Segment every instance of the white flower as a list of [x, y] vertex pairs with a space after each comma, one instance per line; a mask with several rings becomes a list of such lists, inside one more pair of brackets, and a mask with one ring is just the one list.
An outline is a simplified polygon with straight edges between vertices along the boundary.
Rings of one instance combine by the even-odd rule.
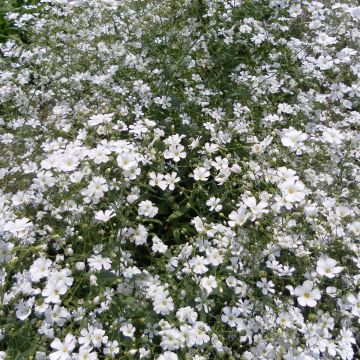
[[213, 290], [213, 289], [217, 288], [218, 285], [216, 279], [213, 275], [208, 276], [210, 277], [203, 277], [200, 282], [201, 287], [205, 289], [205, 290], [209, 295]]
[[290, 129], [284, 129], [283, 132], [281, 140], [282, 144], [287, 147], [291, 149], [296, 151], [298, 155], [300, 155], [303, 148], [303, 142], [308, 138], [307, 134], [292, 128], [288, 128]]
[[243, 200], [243, 203], [250, 209], [252, 216], [250, 221], [254, 221], [262, 216], [262, 214], [268, 213], [269, 210], [265, 210], [265, 209], [268, 205], [267, 201], [261, 200], [257, 205], [256, 201], [256, 197], [248, 197]]
[[143, 224], [139, 224], [137, 228], [138, 229], [132, 229], [132, 238], [134, 241], [136, 245], [142, 245], [146, 243], [148, 235], [148, 232]]
[[106, 343], [108, 338], [107, 336], [103, 336], [105, 335], [105, 331], [101, 329], [97, 328], [95, 328], [92, 333], [91, 340], [92, 344], [97, 348], [101, 347], [102, 343], [102, 342]]
[[244, 224], [246, 222], [250, 215], [247, 210], [246, 207], [240, 207], [237, 211], [233, 211], [229, 214], [229, 218], [230, 220], [228, 222], [230, 227], [235, 227], [236, 225], [240, 226]]
[[329, 278], [333, 278], [334, 277], [344, 269], [340, 266], [336, 266], [337, 262], [337, 261], [325, 255], [321, 255], [321, 256], [317, 262], [317, 266], [316, 270], [319, 275], [321, 276], [325, 276]]
[[88, 329], [83, 329], [80, 331], [80, 335], [81, 335], [78, 339], [79, 344], [80, 344], [86, 347], [90, 346], [90, 342], [91, 343], [94, 330], [94, 327], [92, 326], [88, 326]]
[[78, 159], [75, 155], [67, 153], [67, 154], [59, 156], [56, 160], [56, 168], [62, 171], [67, 172], [73, 171], [77, 168], [79, 164], [79, 160]]
[[177, 312], [176, 311], [176, 315], [180, 322], [186, 322], [186, 320], [189, 324], [193, 324], [196, 322], [198, 315], [190, 306], [186, 306], [186, 307], [179, 308]]
[[194, 331], [196, 338], [195, 342], [197, 345], [201, 345], [205, 344], [209, 342], [210, 338], [207, 333], [209, 330], [210, 332], [210, 328], [206, 323], [199, 321], [195, 322]]
[[120, 154], [119, 154], [117, 158], [117, 162], [118, 166], [124, 170], [130, 170], [137, 167], [138, 165], [134, 155], [132, 153], [128, 152], [124, 152]]
[[104, 354], [107, 355], [109, 354], [113, 359], [117, 353], [118, 354], [120, 350], [118, 341], [116, 340], [112, 341], [109, 341], [104, 349]]
[[153, 186], [157, 186], [164, 190], [167, 188], [168, 184], [169, 183], [165, 180], [165, 176], [161, 174], [157, 174], [154, 172], [150, 172], [149, 175], [150, 178], [149, 185]]
[[327, 34], [324, 32], [320, 33], [319, 32], [317, 39], [316, 37], [316, 42], [317, 40], [318, 44], [325, 46], [332, 45], [337, 43], [337, 41], [335, 37], [331, 37]]
[[161, 239], [156, 236], [155, 235], [152, 239], [152, 243], [153, 243], [152, 247], [152, 251], [160, 253], [165, 253], [167, 251], [168, 247], [168, 246], [164, 244], [161, 240]]
[[285, 200], [291, 203], [295, 202], [299, 202], [303, 200], [305, 198], [306, 192], [305, 185], [299, 180], [289, 179], [280, 184], [279, 187]]
[[110, 220], [112, 217], [116, 216], [116, 215], [113, 210], [107, 210], [103, 211], [101, 210], [95, 213], [95, 219], [102, 222], [106, 222]]
[[48, 281], [47, 285], [45, 287], [42, 291], [42, 296], [46, 297], [45, 298], [45, 302], [48, 303], [61, 303], [60, 296], [65, 294], [66, 293], [68, 288], [64, 283], [60, 282], [55, 283], [51, 281]]
[[314, 288], [314, 285], [312, 281], [308, 280], [306, 280], [301, 286], [297, 286], [294, 291], [295, 296], [297, 296], [297, 300], [300, 305], [303, 306], [315, 307], [317, 303], [317, 300], [320, 300], [321, 296], [321, 294], [318, 288]]
[[74, 336], [71, 334], [67, 334], [64, 340], [64, 342], [61, 342], [59, 338], [57, 338], [52, 342], [50, 346], [57, 351], [54, 352], [49, 355], [49, 359], [52, 360], [67, 360], [71, 359], [71, 354], [74, 349], [76, 344], [76, 340]]
[[360, 221], [357, 221], [353, 222], [349, 224], [348, 223], [348, 227], [349, 231], [350, 231], [356, 235], [360, 235]]
[[172, 172], [171, 174], [165, 174], [164, 178], [168, 187], [170, 191], [173, 191], [175, 188], [175, 184], [180, 181], [180, 176], [179, 178], [176, 172]]
[[221, 319], [223, 322], [227, 324], [231, 327], [235, 327], [237, 324], [239, 320], [238, 316], [239, 318], [240, 313], [239, 309], [232, 307], [233, 308], [226, 306], [228, 307], [223, 308], [223, 313], [221, 317]]
[[50, 272], [49, 268], [52, 264], [52, 261], [48, 259], [41, 257], [34, 261], [29, 270], [32, 282], [37, 282], [41, 279], [48, 276]]
[[44, 313], [45, 317], [45, 321], [49, 324], [53, 325], [54, 323], [60, 326], [63, 326], [66, 320], [69, 316], [69, 313], [66, 308], [56, 305], [52, 306], [54, 307], [50, 306], [46, 309]]
[[22, 218], [20, 219], [16, 219], [15, 221], [11, 221], [5, 224], [4, 227], [4, 231], [10, 232], [12, 235], [18, 238], [24, 238], [30, 231], [33, 225], [29, 220], [28, 218]]
[[199, 181], [207, 181], [209, 176], [210, 176], [210, 173], [206, 168], [202, 167], [198, 167], [194, 169], [193, 174], [194, 180]]
[[97, 360], [98, 358], [97, 353], [93, 351], [92, 352], [93, 348], [91, 347], [81, 347], [78, 353], [76, 358], [74, 355], [73, 359], [90, 360]]
[[124, 336], [131, 337], [133, 337], [134, 334], [136, 329], [133, 325], [129, 323], [125, 323], [120, 327], [120, 331], [122, 332]]
[[352, 210], [345, 206], [338, 206], [335, 208], [335, 212], [339, 217], [343, 218], [352, 214]]
[[168, 149], [164, 151], [164, 158], [167, 159], [173, 159], [175, 162], [179, 162], [181, 159], [186, 157], [186, 152], [182, 151], [185, 149], [183, 145], [179, 144], [177, 145], [170, 145]]
[[139, 203], [138, 214], [141, 215], [152, 218], [153, 217], [158, 213], [158, 209], [151, 201], [147, 200], [146, 200]]
[[154, 311], [158, 314], [164, 315], [168, 315], [170, 312], [174, 310], [174, 305], [173, 300], [171, 297], [167, 296], [169, 294], [166, 292], [161, 292], [156, 294], [154, 299], [153, 301]]
[[257, 281], [256, 286], [257, 284], [257, 287], [261, 288], [263, 296], [264, 295], [268, 295], [268, 293], [275, 293], [275, 292], [274, 288], [273, 290], [274, 284], [271, 280], [269, 281], [268, 282], [266, 278], [261, 278], [261, 281]]
[[93, 255], [87, 260], [90, 268], [90, 271], [101, 271], [102, 269], [107, 270], [109, 270], [111, 267], [111, 260], [108, 258], [104, 258], [100, 255]]
[[18, 305], [16, 309], [16, 317], [21, 320], [23, 321], [29, 317], [31, 313], [32, 308], [34, 301], [28, 300], [30, 301], [21, 301]]
[[108, 113], [110, 114], [98, 114], [92, 115], [88, 121], [88, 125], [91, 126], [96, 126], [100, 124], [112, 122], [111, 121], [114, 114], [112, 113]]
[[201, 256], [198, 255], [189, 260], [189, 264], [192, 268], [195, 273], [197, 274], [201, 274], [206, 273], [208, 269], [206, 266], [208, 264], [208, 260]]
[[344, 137], [344, 135], [338, 130], [334, 128], [324, 128], [323, 131], [322, 137], [323, 141], [331, 144], [340, 145]]
[[355, 316], [356, 316], [360, 317], [360, 291], [357, 295], [351, 294], [350, 293], [347, 297], [347, 300], [351, 307], [351, 313]]
[[206, 201], [206, 205], [210, 208], [210, 211], [214, 211], [218, 212], [221, 211], [222, 207], [223, 207], [220, 203], [221, 199], [220, 198], [212, 197], [210, 199]]
[[360, 6], [358, 7], [352, 7], [347, 9], [347, 10], [352, 16], [358, 20], [360, 20]]
[[178, 355], [177, 357], [176, 353], [168, 351], [166, 351], [158, 357], [157, 358], [156, 360], [178, 360]]

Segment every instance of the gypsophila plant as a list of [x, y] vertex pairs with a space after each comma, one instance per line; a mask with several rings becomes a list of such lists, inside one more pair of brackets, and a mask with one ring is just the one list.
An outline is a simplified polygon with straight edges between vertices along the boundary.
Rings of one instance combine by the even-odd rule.
[[8, 33], [0, 48], [0, 359], [75, 360], [117, 359], [198, 360], [226, 359], [267, 360], [356, 359], [360, 344], [360, 218], [359, 195], [360, 169], [360, 7], [356, 0], [42, 0], [29, 6], [30, 12], [8, 11], [6, 17], [27, 39]]

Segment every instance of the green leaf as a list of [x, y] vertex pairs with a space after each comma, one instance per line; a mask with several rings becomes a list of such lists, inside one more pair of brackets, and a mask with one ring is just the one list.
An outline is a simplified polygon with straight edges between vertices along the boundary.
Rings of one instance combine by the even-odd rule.
[[167, 218], [167, 222], [169, 222], [178, 218], [184, 215], [188, 210], [187, 208], [182, 208], [180, 209], [175, 211]]
[[161, 220], [154, 218], [148, 218], [143, 220], [146, 221], [156, 223], [162, 226], [163, 226], [163, 224]]
[[175, 229], [174, 231], [173, 229], [173, 235], [176, 242], [177, 243], [181, 242], [180, 241], [180, 231], [179, 229]]
[[108, 283], [114, 281], [116, 278], [117, 280], [117, 275], [110, 271], [102, 271], [98, 273], [96, 273], [96, 275], [99, 285], [102, 284]]

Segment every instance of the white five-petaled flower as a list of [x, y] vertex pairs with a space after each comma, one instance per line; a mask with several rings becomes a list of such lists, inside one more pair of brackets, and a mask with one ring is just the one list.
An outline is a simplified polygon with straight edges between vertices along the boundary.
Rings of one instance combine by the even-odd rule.
[[162, 174], [157, 174], [154, 172], [150, 172], [149, 175], [150, 180], [149, 183], [150, 186], [157, 186], [164, 190], [167, 188], [168, 184], [166, 180], [165, 181], [165, 176]]
[[297, 296], [297, 300], [300, 305], [303, 306], [315, 307], [317, 303], [318, 300], [320, 300], [321, 296], [320, 290], [318, 288], [314, 288], [314, 285], [312, 281], [308, 280], [307, 280], [301, 285], [296, 287], [294, 291], [295, 296]]
[[136, 329], [133, 325], [129, 323], [124, 323], [120, 328], [120, 330], [124, 336], [129, 337], [133, 337], [134, 334]]
[[164, 158], [167, 159], [171, 159], [176, 162], [179, 162], [181, 159], [186, 157], [186, 152], [182, 150], [184, 150], [185, 149], [183, 145], [179, 144], [177, 145], [170, 145], [168, 149], [164, 151]]
[[218, 285], [216, 279], [213, 275], [208, 276], [210, 277], [204, 277], [202, 278], [200, 283], [202, 288], [204, 288], [207, 293], [210, 294], [213, 290], [213, 289], [217, 288]]
[[110, 220], [110, 219], [116, 215], [114, 211], [112, 210], [107, 210], [103, 211], [101, 210], [95, 213], [95, 219], [102, 222], [106, 222]]
[[221, 200], [220, 198], [212, 197], [206, 201], [206, 205], [209, 207], [210, 211], [214, 211], [219, 212], [222, 208], [223, 206], [220, 204]]
[[270, 293], [275, 293], [275, 289], [273, 289], [274, 285], [274, 284], [271, 280], [269, 281], [268, 282], [266, 278], [261, 278], [261, 281], [257, 281], [256, 285], [261, 289], [263, 295], [267, 295]]
[[235, 227], [236, 225], [240, 226], [244, 224], [246, 222], [250, 215], [246, 208], [247, 207], [240, 207], [237, 211], [233, 211], [229, 214], [229, 218], [230, 220], [228, 222], [230, 227]]
[[172, 172], [171, 174], [165, 174], [164, 178], [167, 184], [169, 190], [172, 191], [175, 189], [175, 184], [180, 181], [180, 178], [176, 172]]
[[63, 342], [58, 338], [57, 338], [52, 342], [50, 346], [54, 349], [57, 350], [48, 356], [50, 360], [67, 360], [71, 359], [71, 354], [74, 349], [76, 344], [76, 340], [74, 336], [71, 334], [67, 334]]
[[193, 172], [193, 176], [194, 180], [199, 181], [207, 181], [209, 176], [210, 176], [210, 173], [206, 168], [202, 167], [196, 167]]
[[321, 276], [326, 276], [324, 277], [332, 278], [334, 277], [343, 270], [343, 268], [339, 266], [335, 266], [337, 265], [337, 261], [325, 255], [321, 255], [321, 256], [317, 262], [317, 266], [316, 269], [317, 273]]
[[288, 128], [290, 129], [284, 129], [283, 132], [282, 136], [281, 141], [284, 146], [296, 151], [297, 155], [300, 155], [304, 147], [303, 142], [308, 138], [307, 134], [292, 128]]
[[360, 317], [360, 291], [357, 295], [351, 294], [350, 293], [347, 297], [347, 300], [351, 307], [351, 313], [355, 316], [356, 316]]
[[328, 127], [323, 129], [322, 139], [323, 141], [331, 144], [340, 145], [344, 137], [344, 135], [338, 130], [334, 128], [330, 128]]
[[290, 179], [283, 182], [279, 185], [279, 187], [285, 200], [291, 203], [296, 202], [300, 202], [305, 198], [306, 192], [305, 185], [299, 180]]
[[102, 257], [101, 255], [93, 255], [87, 260], [90, 268], [90, 271], [94, 272], [95, 271], [101, 271], [102, 269], [109, 270], [111, 267], [111, 261], [110, 259], [106, 257]]
[[262, 214], [268, 213], [269, 210], [264, 209], [269, 205], [266, 201], [262, 200], [258, 203], [256, 203], [256, 198], [254, 197], [248, 197], [243, 200], [243, 202], [249, 209], [251, 213], [251, 221], [254, 221], [262, 216]]
[[126, 151], [128, 152], [124, 152], [118, 155], [117, 160], [117, 162], [118, 166], [124, 170], [132, 170], [132, 169], [137, 167], [137, 162], [134, 155], [130, 152]]

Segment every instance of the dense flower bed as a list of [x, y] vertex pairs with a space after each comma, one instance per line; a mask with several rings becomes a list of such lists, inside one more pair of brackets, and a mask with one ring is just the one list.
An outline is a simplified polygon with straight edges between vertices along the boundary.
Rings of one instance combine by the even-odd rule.
[[275, 359], [279, 360], [354, 359], [359, 350], [360, 278], [359, 156], [360, 152], [360, 8], [356, 0], [193, 0], [42, 0], [38, 10], [24, 15], [11, 13], [7, 16], [27, 34], [28, 44], [10, 38], [0, 46], [0, 183], [0, 278], [1, 282], [0, 359], [161, 359]]

